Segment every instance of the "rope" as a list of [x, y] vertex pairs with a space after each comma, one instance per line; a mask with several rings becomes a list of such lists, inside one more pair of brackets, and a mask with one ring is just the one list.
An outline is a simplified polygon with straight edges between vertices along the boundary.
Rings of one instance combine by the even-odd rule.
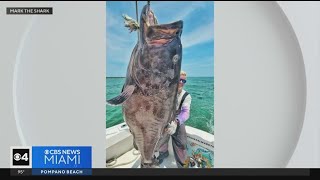
[[118, 164], [117, 163], [117, 158], [111, 159], [113, 160], [106, 163], [106, 167], [110, 168], [114, 168], [120, 166], [127, 165], [137, 160], [140, 154], [140, 152], [139, 151], [134, 149], [132, 152], [133, 155], [135, 155], [135, 158], [127, 162], [122, 163]]

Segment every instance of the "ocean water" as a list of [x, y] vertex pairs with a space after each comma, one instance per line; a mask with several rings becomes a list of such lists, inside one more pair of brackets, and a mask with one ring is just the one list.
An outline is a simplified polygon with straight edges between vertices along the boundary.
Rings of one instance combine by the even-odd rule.
[[[185, 124], [199, 129], [200, 129], [213, 134], [214, 132], [214, 77], [188, 77], [187, 82], [183, 88], [190, 93], [192, 98], [190, 117]], [[118, 124], [124, 122], [122, 114], [121, 106], [110, 106], [106, 105], [106, 126], [107, 128]], [[106, 95], [107, 99], [112, 98], [120, 94], [123, 85], [126, 78], [114, 78], [106, 77]]]

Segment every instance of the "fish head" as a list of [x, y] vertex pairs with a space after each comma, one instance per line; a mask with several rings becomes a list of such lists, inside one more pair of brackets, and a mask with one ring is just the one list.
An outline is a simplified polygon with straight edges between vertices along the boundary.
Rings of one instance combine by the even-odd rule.
[[140, 20], [140, 24], [142, 28], [148, 27], [154, 25], [158, 24], [157, 19], [153, 11], [150, 6], [151, 5], [145, 5], [142, 10]]
[[144, 6], [141, 12], [140, 21], [140, 39], [140, 43], [144, 43], [145, 42], [146, 32], [149, 27], [154, 25], [158, 24], [157, 19], [154, 13], [150, 7], [148, 4]]
[[[163, 24], [158, 24], [153, 11], [152, 11], [148, 5], [145, 5], [142, 12], [140, 24], [140, 39], [139, 44], [142, 50], [139, 58], [135, 59], [139, 62], [139, 67], [144, 67], [141, 69], [147, 69], [154, 72], [167, 74], [171, 79], [180, 73], [181, 60], [182, 54], [182, 48], [181, 37], [183, 29], [183, 21], [179, 20], [171, 23]], [[161, 83], [166, 83], [166, 80], [161, 79]]]
[[182, 32], [183, 26], [183, 22], [182, 20], [167, 24], [158, 24], [157, 18], [156, 17], [153, 11], [151, 10], [150, 5], [145, 5], [141, 13], [140, 24], [140, 40], [142, 43], [146, 42], [150, 45], [165, 45], [170, 42], [176, 37], [180, 39]]
[[180, 41], [183, 28], [183, 22], [182, 20], [167, 24], [156, 25], [148, 27], [147, 31], [146, 29], [146, 34], [145, 39], [148, 45], [150, 45], [161, 46], [166, 45], [175, 39], [178, 39], [180, 44]]

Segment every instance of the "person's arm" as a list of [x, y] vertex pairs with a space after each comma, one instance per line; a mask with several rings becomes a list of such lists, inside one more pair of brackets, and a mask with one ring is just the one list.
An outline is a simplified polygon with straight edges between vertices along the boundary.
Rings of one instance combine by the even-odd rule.
[[179, 120], [179, 125], [183, 124], [184, 123], [189, 119], [190, 113], [191, 100], [192, 100], [190, 93], [188, 96], [187, 95], [182, 105], [180, 114], [177, 117], [178, 122]]

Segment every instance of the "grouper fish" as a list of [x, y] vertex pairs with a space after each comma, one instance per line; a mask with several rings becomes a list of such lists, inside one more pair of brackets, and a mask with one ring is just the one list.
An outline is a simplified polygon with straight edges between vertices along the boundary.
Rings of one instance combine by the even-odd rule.
[[106, 101], [110, 105], [122, 105], [122, 111], [124, 119], [128, 126], [134, 138], [134, 144], [141, 154], [141, 167], [151, 167], [154, 161], [154, 154], [158, 149], [161, 144], [161, 138], [167, 135], [165, 132], [165, 128], [168, 123], [175, 119], [176, 114], [177, 94], [180, 75], [182, 56], [182, 51], [181, 36], [183, 28], [183, 22], [182, 20], [167, 24], [158, 24], [157, 20], [149, 5], [145, 5], [142, 10], [140, 18], [139, 31], [139, 39], [133, 50], [127, 70], [126, 78], [121, 95]]

